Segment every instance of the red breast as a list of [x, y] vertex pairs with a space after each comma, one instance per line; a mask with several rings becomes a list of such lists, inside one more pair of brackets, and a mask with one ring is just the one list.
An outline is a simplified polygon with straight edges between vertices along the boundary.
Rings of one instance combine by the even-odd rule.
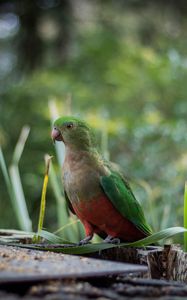
[[83, 200], [73, 204], [73, 207], [77, 216], [79, 217], [81, 221], [86, 221], [92, 225], [97, 228], [93, 232], [98, 232], [98, 228], [101, 232], [105, 232], [108, 235], [119, 238], [124, 241], [134, 241], [145, 237], [145, 234], [138, 230], [134, 224], [121, 215], [113, 205], [106, 195], [101, 195], [100, 197], [87, 201]]

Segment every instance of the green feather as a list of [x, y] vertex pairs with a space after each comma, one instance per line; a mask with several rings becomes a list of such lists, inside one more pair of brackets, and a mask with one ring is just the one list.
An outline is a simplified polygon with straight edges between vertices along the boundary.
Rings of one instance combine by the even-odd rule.
[[102, 176], [100, 180], [101, 185], [104, 191], [112, 203], [119, 212], [126, 218], [130, 221], [141, 231], [146, 235], [148, 235], [152, 234], [152, 231], [150, 227], [147, 223], [142, 209], [139, 203], [136, 199], [130, 188], [130, 187], [123, 177], [122, 178], [121, 174], [115, 171], [111, 170], [111, 175], [109, 176]]
[[[57, 119], [54, 123], [54, 127], [60, 131], [63, 137], [64, 143], [73, 145], [76, 148], [80, 150], [87, 150], [93, 148], [95, 148], [96, 144], [96, 142], [94, 132], [92, 128], [85, 122], [81, 119], [69, 116], [65, 116]], [[72, 130], [67, 129], [67, 126], [71, 124], [72, 126]]]
[[55, 126], [60, 127], [64, 125], [64, 124], [71, 123], [76, 123], [83, 126], [88, 127], [89, 127], [87, 123], [80, 119], [75, 117], [69, 116], [63, 116], [65, 117], [61, 117], [55, 120], [54, 125]]

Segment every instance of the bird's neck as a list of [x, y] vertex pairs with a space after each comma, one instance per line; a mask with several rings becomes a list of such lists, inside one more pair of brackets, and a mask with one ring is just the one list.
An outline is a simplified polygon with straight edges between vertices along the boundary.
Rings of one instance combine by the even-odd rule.
[[73, 169], [75, 165], [76, 166], [82, 167], [80, 166], [86, 164], [92, 164], [97, 162], [99, 155], [96, 149], [95, 148], [89, 149], [89, 151], [77, 149], [77, 148], [69, 146], [66, 146], [65, 149], [65, 157], [64, 166], [69, 167], [67, 168]]

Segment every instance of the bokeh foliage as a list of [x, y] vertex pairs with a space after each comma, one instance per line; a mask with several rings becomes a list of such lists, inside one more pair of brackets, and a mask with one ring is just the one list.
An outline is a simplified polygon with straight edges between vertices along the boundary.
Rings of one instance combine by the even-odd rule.
[[[21, 174], [30, 214], [35, 226], [37, 221], [44, 169], [43, 157], [45, 153], [56, 155], [50, 137], [50, 118], [48, 102], [55, 99], [60, 114], [67, 112], [66, 99], [71, 93], [72, 101], [72, 113], [87, 119], [96, 130], [99, 144], [102, 145], [103, 132], [108, 132], [108, 149], [111, 160], [120, 164], [126, 173], [132, 180], [132, 185], [138, 198], [144, 207], [148, 220], [156, 231], [165, 227], [182, 225], [183, 201], [183, 189], [187, 174], [187, 98], [187, 87], [186, 82], [187, 74], [186, 39], [187, 25], [185, 1], [140, 1], [32, 1], [31, 9], [26, 1], [15, 1], [14, 8], [1, 6], [2, 15], [12, 12], [19, 19], [19, 27], [16, 33], [1, 39], [5, 53], [12, 53], [18, 59], [8, 72], [5, 68], [1, 78], [2, 83], [0, 103], [1, 107], [0, 116], [1, 123], [0, 132], [1, 142], [7, 161], [10, 162], [13, 149], [23, 125], [28, 124], [32, 129], [20, 163]], [[1, 184], [0, 191], [1, 210], [0, 227], [17, 227], [16, 219], [12, 218], [13, 212], [2, 176], [0, 175]], [[57, 229], [56, 205], [53, 192], [49, 185], [45, 226], [53, 229]], [[40, 47], [24, 54], [28, 43], [29, 25], [23, 22], [24, 13], [30, 16], [31, 21], [35, 22], [33, 40], [38, 42]], [[54, 168], [61, 177], [57, 163]], [[11, 43], [16, 43], [13, 50]], [[1, 1], [7, 4], [12, 1]], [[75, 3], [79, 2], [80, 7]]]

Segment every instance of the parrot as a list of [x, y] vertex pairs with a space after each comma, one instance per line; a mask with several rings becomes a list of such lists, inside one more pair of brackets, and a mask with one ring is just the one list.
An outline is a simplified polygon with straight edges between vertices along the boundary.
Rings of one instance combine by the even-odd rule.
[[97, 145], [95, 135], [93, 130], [89, 124], [83, 120], [79, 118], [71, 116], [64, 116], [57, 119], [54, 123], [51, 134], [54, 144], [56, 140], [65, 144], [65, 156], [62, 168], [62, 173], [64, 193], [67, 205], [71, 212], [77, 216], [83, 224], [85, 232], [85, 238], [80, 241], [78, 245], [83, 245], [89, 243], [95, 234], [99, 235], [103, 239], [105, 243], [112, 243], [131, 242], [139, 240], [152, 234], [152, 230], [150, 226], [146, 221], [142, 207], [135, 197], [127, 180], [122, 174], [117, 165], [103, 158], [97, 149]]

